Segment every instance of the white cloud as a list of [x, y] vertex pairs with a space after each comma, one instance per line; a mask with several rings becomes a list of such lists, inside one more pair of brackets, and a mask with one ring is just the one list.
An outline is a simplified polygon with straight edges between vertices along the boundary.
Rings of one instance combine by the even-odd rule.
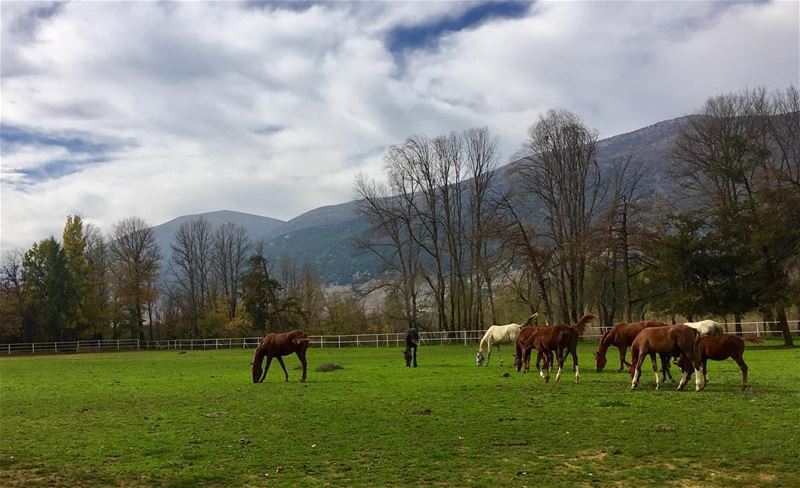
[[350, 200], [355, 172], [380, 173], [382, 148], [417, 133], [433, 135], [485, 124], [499, 135], [505, 158], [515, 150], [538, 113], [555, 106], [580, 112], [588, 123], [607, 136], [695, 110], [708, 95], [759, 85], [775, 88], [798, 82], [798, 3], [739, 4], [659, 2], [621, 3], [536, 3], [523, 18], [490, 20], [475, 28], [445, 33], [433, 47], [405, 53], [401, 65], [384, 42], [391, 29], [457, 17], [471, 5], [446, 2], [322, 4], [305, 9], [247, 8], [231, 3], [66, 3], [52, 9], [32, 4], [2, 3], [2, 124], [39, 134], [76, 137], [121, 144], [105, 152], [101, 162], [83, 165], [78, 172], [22, 184], [26, 171], [65, 157], [79, 160], [85, 153], [27, 142], [2, 147], [2, 247], [24, 246], [51, 233], [59, 235], [66, 214], [77, 213], [106, 229], [123, 216], [138, 215], [155, 224], [179, 215], [227, 208], [287, 219], [318, 206]]

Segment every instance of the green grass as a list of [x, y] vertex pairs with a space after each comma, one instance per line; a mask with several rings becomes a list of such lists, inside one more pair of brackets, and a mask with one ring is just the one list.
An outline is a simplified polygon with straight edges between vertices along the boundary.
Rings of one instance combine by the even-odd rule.
[[[250, 383], [251, 350], [174, 352], [142, 352], [5, 358], [0, 361], [0, 486], [150, 485], [177, 486], [407, 485], [502, 486], [717, 485], [799, 486], [800, 480], [798, 457], [800, 442], [800, 349], [750, 345], [744, 356], [750, 367], [752, 389], [740, 392], [741, 375], [733, 361], [709, 363], [710, 384], [706, 392], [657, 390], [648, 364], [639, 391], [629, 391], [629, 375], [612, 371], [595, 373], [590, 362], [594, 343], [581, 344], [582, 383], [577, 385], [567, 373], [558, 384], [545, 384], [535, 373], [514, 373], [506, 350], [506, 366], [475, 367], [473, 346], [421, 346], [418, 369], [406, 369], [400, 348], [309, 350], [309, 383], [300, 384], [296, 357], [287, 361], [291, 382], [286, 384], [276, 362], [263, 385]], [[321, 373], [314, 368], [330, 361], [345, 369]], [[614, 365], [614, 348], [608, 357]]]

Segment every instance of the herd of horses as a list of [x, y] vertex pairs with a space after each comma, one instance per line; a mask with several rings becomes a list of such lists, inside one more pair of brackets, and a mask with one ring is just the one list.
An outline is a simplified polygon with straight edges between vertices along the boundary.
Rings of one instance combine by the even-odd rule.
[[[647, 321], [617, 324], [602, 336], [594, 356], [596, 371], [602, 372], [607, 363], [606, 354], [611, 345], [619, 349], [620, 363], [619, 372], [628, 366], [631, 377], [631, 389], [638, 388], [644, 360], [649, 356], [652, 362], [657, 390], [668, 376], [671, 380], [670, 361], [674, 358], [683, 375], [678, 384], [678, 390], [683, 389], [694, 372], [696, 390], [700, 391], [708, 385], [707, 360], [734, 359], [742, 373], [742, 388], [746, 390], [748, 369], [743, 359], [744, 340], [736, 336], [725, 335], [721, 325], [712, 320], [671, 325], [658, 321]], [[558, 365], [556, 381], [560, 379], [567, 354], [572, 357], [575, 379], [578, 383], [580, 378], [577, 351], [577, 342], [594, 316], [586, 313], [576, 324], [562, 324], [554, 326], [530, 327], [534, 314], [523, 324], [494, 325], [487, 330], [480, 342], [476, 355], [477, 366], [489, 363], [493, 346], [499, 351], [499, 344], [515, 344], [515, 364], [517, 371], [528, 372], [533, 349], [537, 352], [536, 366], [545, 381], [549, 381], [555, 355]], [[625, 360], [627, 348], [631, 348], [631, 363]], [[760, 337], [746, 339], [751, 342], [764, 342]], [[661, 376], [659, 376], [658, 359], [661, 363]], [[543, 358], [545, 365], [539, 366]]]
[[[658, 321], [647, 321], [617, 324], [602, 335], [594, 359], [596, 371], [602, 372], [607, 363], [606, 354], [611, 345], [619, 348], [620, 372], [628, 366], [631, 378], [631, 390], [638, 387], [645, 359], [649, 356], [652, 362], [657, 390], [668, 377], [672, 379], [669, 362], [673, 359], [683, 375], [676, 388], [681, 391], [695, 373], [695, 390], [700, 391], [708, 385], [707, 360], [719, 361], [732, 358], [742, 371], [742, 390], [747, 388], [748, 367], [743, 359], [744, 340], [737, 336], [725, 335], [722, 327], [712, 320], [671, 325]], [[485, 333], [476, 352], [476, 365], [489, 365], [493, 346], [503, 362], [499, 346], [512, 343], [515, 347], [515, 366], [518, 371], [528, 372], [533, 351], [537, 353], [536, 366], [545, 382], [549, 381], [554, 359], [558, 364], [556, 382], [560, 379], [566, 357], [571, 355], [576, 383], [580, 380], [577, 350], [577, 342], [595, 315], [585, 314], [574, 324], [530, 326], [538, 314], [533, 314], [522, 324], [492, 325]], [[288, 382], [288, 374], [282, 357], [296, 353], [303, 367], [301, 382], [305, 382], [307, 373], [306, 353], [310, 340], [307, 332], [296, 330], [292, 332], [267, 334], [257, 347], [251, 367], [253, 383], [263, 382], [274, 357], [279, 361]], [[404, 355], [407, 367], [417, 367], [417, 347], [420, 341], [419, 333], [413, 327], [406, 334]], [[631, 348], [631, 363], [625, 360], [627, 348]], [[746, 339], [751, 342], [764, 342], [758, 337]], [[659, 376], [658, 359], [662, 363]], [[266, 358], [266, 366], [262, 371], [262, 364]]]

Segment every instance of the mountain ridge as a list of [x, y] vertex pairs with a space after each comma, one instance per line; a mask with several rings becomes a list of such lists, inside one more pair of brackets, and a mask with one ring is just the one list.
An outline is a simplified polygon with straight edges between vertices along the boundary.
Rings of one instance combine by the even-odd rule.
[[[253, 242], [264, 241], [266, 254], [273, 259], [286, 255], [292, 257], [300, 265], [307, 263], [315, 267], [324, 283], [344, 285], [358, 283], [372, 278], [378, 263], [376, 258], [356, 249], [353, 245], [354, 240], [368, 229], [368, 224], [357, 213], [358, 199], [346, 202], [322, 206], [305, 212], [286, 221], [256, 214], [228, 210], [224, 210], [180, 216], [164, 223], [153, 227], [157, 241], [161, 247], [164, 261], [161, 269], [166, 269], [171, 255], [170, 245], [175, 232], [182, 223], [200, 217], [205, 217], [213, 227], [228, 222], [244, 226]], [[650, 177], [650, 184], [655, 188], [663, 188], [667, 184], [666, 173], [670, 145], [676, 136], [682, 122], [689, 116], [684, 116], [658, 122], [636, 130], [602, 139], [597, 142], [597, 161], [601, 168], [608, 169], [618, 160], [631, 156], [639, 164], [645, 167]], [[498, 168], [500, 177], [506, 177], [518, 161], [512, 160]]]

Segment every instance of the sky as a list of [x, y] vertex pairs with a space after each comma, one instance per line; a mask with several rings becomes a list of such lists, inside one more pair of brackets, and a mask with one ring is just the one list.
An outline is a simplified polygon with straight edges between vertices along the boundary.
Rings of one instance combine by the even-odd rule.
[[27, 248], [36, 240], [61, 233], [67, 215], [76, 214], [107, 232], [122, 218], [136, 215], [155, 226], [180, 215], [228, 209], [288, 220], [316, 207], [353, 200], [355, 175], [361, 172], [381, 179], [385, 149], [414, 135], [436, 136], [473, 127], [487, 127], [498, 137], [501, 162], [507, 161], [523, 142], [527, 128], [547, 109], [564, 108], [579, 114], [602, 138], [698, 111], [707, 97], [759, 86], [774, 89], [800, 85], [800, 15], [798, 2], [470, 2], [211, 2], [127, 2], [0, 3], [0, 248]]

